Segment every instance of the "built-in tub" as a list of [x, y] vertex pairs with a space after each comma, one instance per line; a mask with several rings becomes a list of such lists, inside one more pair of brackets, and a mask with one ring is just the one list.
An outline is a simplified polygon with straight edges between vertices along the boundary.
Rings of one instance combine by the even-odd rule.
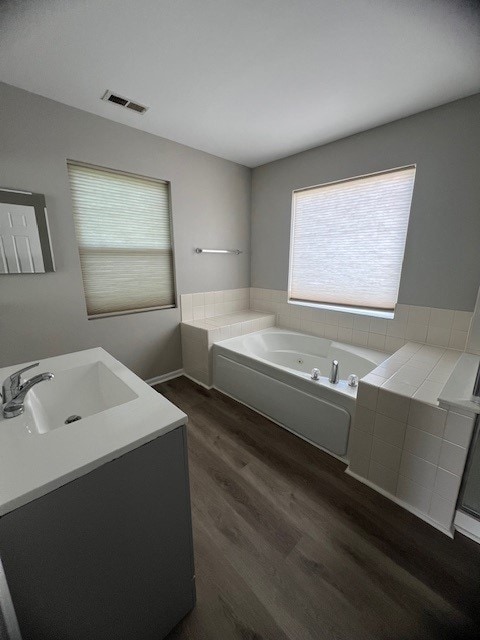
[[[352, 373], [361, 378], [370, 372], [389, 356], [385, 353], [277, 328], [271, 328], [216, 343], [213, 347], [214, 373], [214, 387], [265, 415], [284, 427], [317, 446], [341, 457], [346, 454], [350, 425], [355, 407], [357, 389], [348, 386], [346, 379]], [[340, 380], [336, 385], [329, 382], [330, 365], [335, 358], [339, 363]], [[321, 370], [321, 375], [318, 381], [311, 380], [311, 370], [315, 367]]]

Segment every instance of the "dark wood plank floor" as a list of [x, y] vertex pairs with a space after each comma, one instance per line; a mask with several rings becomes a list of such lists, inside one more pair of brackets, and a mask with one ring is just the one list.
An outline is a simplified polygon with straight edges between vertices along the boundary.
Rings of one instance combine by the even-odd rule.
[[156, 387], [163, 394], [188, 414], [189, 455], [198, 604], [170, 635], [168, 640], [329, 640], [465, 638], [480, 638], [480, 546], [458, 534], [453, 541], [344, 473], [344, 465], [243, 406], [217, 392], [205, 390], [182, 377]]

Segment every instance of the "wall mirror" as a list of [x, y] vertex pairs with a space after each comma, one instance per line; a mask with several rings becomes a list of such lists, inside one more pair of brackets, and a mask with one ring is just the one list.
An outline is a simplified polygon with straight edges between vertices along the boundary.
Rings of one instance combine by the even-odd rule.
[[0, 274], [42, 273], [56, 271], [51, 246], [46, 207], [44, 194], [40, 194], [10, 189], [0, 188]]

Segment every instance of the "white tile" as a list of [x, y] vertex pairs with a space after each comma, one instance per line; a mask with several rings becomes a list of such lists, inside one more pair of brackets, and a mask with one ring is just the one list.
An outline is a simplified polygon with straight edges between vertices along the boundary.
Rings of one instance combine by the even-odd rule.
[[368, 339], [367, 344], [369, 348], [377, 350], [383, 351], [385, 347], [385, 335], [378, 334], [374, 333], [368, 333]]
[[361, 331], [368, 332], [370, 329], [370, 317], [368, 316], [354, 314], [354, 323], [353, 328], [357, 331]]
[[244, 335], [250, 333], [254, 330], [253, 325], [253, 321], [245, 321], [247, 322], [242, 322], [242, 335]]
[[224, 303], [224, 291], [215, 291], [214, 294], [214, 304]]
[[409, 425], [407, 426], [404, 445], [405, 450], [433, 464], [438, 464], [442, 442], [440, 438], [423, 431], [417, 429]]
[[370, 481], [383, 489], [387, 492], [395, 496], [398, 474], [371, 460], [370, 464], [368, 478]]
[[453, 325], [454, 313], [456, 313], [452, 310], [432, 308], [430, 312], [429, 325], [431, 327], [436, 327], [443, 328], [451, 330]]
[[413, 397], [418, 400], [426, 402], [434, 405], [438, 405], [438, 398], [442, 391], [445, 384], [430, 381], [426, 380], [420, 387]]
[[382, 386], [383, 389], [391, 392], [403, 397], [407, 398], [411, 398], [415, 394], [417, 390], [417, 386], [410, 385], [406, 383], [400, 382], [396, 380], [392, 377], [392, 378], [386, 381]]
[[215, 313], [214, 306], [214, 304], [206, 304], [204, 308], [205, 314], [205, 318], [209, 318], [214, 317]]
[[237, 337], [241, 335], [242, 335], [242, 323], [236, 323], [231, 325], [230, 329], [231, 333], [231, 337]]
[[353, 329], [340, 326], [338, 328], [338, 341], [343, 342], [348, 344], [352, 342], [352, 330]]
[[466, 331], [460, 331], [452, 329], [449, 341], [449, 348], [464, 351], [466, 346], [467, 339], [467, 335], [468, 335]]
[[473, 430], [474, 422], [472, 418], [450, 411], [447, 416], [446, 421], [444, 436], [443, 436], [445, 440], [462, 447], [468, 448]]
[[395, 320], [404, 324], [406, 324], [408, 320], [410, 305], [401, 304], [401, 303], [396, 305], [394, 313], [394, 320]]
[[406, 384], [412, 385], [417, 387], [425, 381], [427, 377], [427, 372], [423, 369], [410, 366], [407, 364], [401, 367], [399, 371], [394, 374], [391, 379], [394, 381], [402, 382]]
[[373, 433], [374, 424], [375, 416], [375, 411], [369, 409], [361, 405], [357, 405], [355, 410], [354, 425], [354, 429], [366, 432], [367, 433]]
[[368, 374], [362, 378], [362, 382], [363, 381], [374, 386], [380, 387], [389, 379], [382, 376], [379, 376], [373, 373]]
[[313, 315], [312, 320], [315, 322], [325, 324], [326, 311], [323, 309], [313, 309]]
[[428, 324], [430, 316], [430, 307], [414, 306], [410, 306], [409, 313], [408, 322], [422, 324]]
[[411, 340], [418, 342], [426, 342], [427, 336], [427, 330], [429, 326], [415, 323], [407, 323], [406, 335], [406, 339]]
[[408, 417], [408, 424], [436, 436], [441, 437], [443, 436], [447, 414], [446, 410], [423, 403], [413, 398], [410, 404], [410, 409]]
[[212, 304], [213, 305], [215, 301], [214, 297], [214, 292], [205, 292], [204, 295], [204, 303], [205, 305], [210, 304], [208, 305]]
[[377, 406], [377, 412], [401, 422], [406, 422], [409, 410], [410, 400], [405, 397], [381, 388], [379, 391]]
[[325, 313], [325, 322], [327, 325], [331, 325], [336, 326], [338, 327], [340, 318], [343, 314], [340, 313], [335, 311], [326, 310]]
[[193, 320], [193, 307], [192, 294], [182, 294], [181, 297], [181, 317], [182, 321], [186, 321]]
[[204, 293], [195, 293], [192, 295], [193, 307], [202, 306], [206, 303], [205, 302]]
[[[219, 302], [215, 301], [214, 305], [215, 315], [216, 316], [221, 316], [225, 314], [225, 303], [223, 302]], [[214, 299], [217, 300], [217, 297]]]
[[354, 460], [358, 456], [370, 457], [372, 446], [372, 436], [362, 431], [358, 431], [352, 428], [349, 439], [348, 448], [349, 459]]
[[399, 499], [414, 507], [427, 515], [429, 508], [432, 494], [431, 490], [417, 484], [411, 480], [400, 475], [398, 481], [396, 495]]
[[193, 319], [196, 320], [204, 319], [205, 317], [205, 308], [202, 304], [202, 306], [194, 306], [193, 309]]
[[377, 334], [386, 335], [387, 329], [387, 319], [372, 317], [370, 320], [370, 331]]
[[374, 435], [378, 438], [388, 443], [401, 448], [403, 445], [406, 429], [406, 424], [377, 413], [375, 418], [374, 427]]
[[453, 474], [442, 468], [438, 468], [435, 483], [434, 490], [436, 494], [449, 501], [456, 502], [458, 496], [461, 480], [460, 476]]
[[445, 528], [450, 529], [452, 525], [455, 512], [455, 503], [447, 500], [435, 493], [432, 496], [429, 512], [430, 517], [436, 522]]
[[353, 329], [352, 334], [352, 343], [359, 346], [366, 346], [368, 341], [368, 332]]
[[405, 339], [406, 335], [406, 323], [393, 319], [395, 320], [387, 320], [387, 336]]
[[465, 464], [467, 452], [465, 448], [459, 446], [447, 441], [443, 441], [441, 448], [438, 466], [457, 475], [461, 475]]
[[431, 364], [433, 369], [435, 365], [445, 353], [445, 349], [438, 346], [426, 345], [421, 345], [419, 349], [412, 355], [412, 362], [409, 363], [413, 365], [413, 362], [423, 362]]
[[318, 337], [324, 337], [325, 325], [321, 324], [323, 323], [314, 322], [312, 326], [312, 334]]
[[360, 380], [357, 395], [357, 404], [363, 406], [372, 410], [376, 409], [378, 394], [378, 388], [361, 381]]
[[338, 326], [334, 326], [332, 325], [326, 324], [324, 328], [324, 337], [330, 340], [337, 340], [338, 338]]
[[472, 312], [460, 311], [455, 311], [454, 314], [453, 325], [453, 329], [459, 331], [468, 332], [471, 320], [473, 315]]
[[285, 291], [273, 290], [272, 289], [271, 299], [276, 302], [285, 302], [287, 299], [287, 294]]
[[370, 456], [364, 456], [356, 455], [354, 459], [350, 459], [349, 464], [349, 470], [361, 477], [368, 478], [368, 475], [370, 463]]
[[390, 336], [386, 336], [385, 345], [385, 350], [390, 353], [394, 353], [405, 345], [405, 341], [403, 338], [399, 338]]
[[353, 329], [354, 323], [354, 315], [350, 313], [342, 312], [340, 313], [339, 322], [338, 320], [339, 327], [341, 327], [349, 329]]
[[429, 325], [427, 336], [427, 343], [431, 345], [447, 347], [449, 344], [451, 329]]
[[437, 466], [419, 457], [414, 455], [407, 451], [403, 451], [399, 473], [403, 476], [432, 491], [434, 485], [437, 471]]
[[394, 446], [375, 437], [373, 437], [373, 442], [371, 452], [371, 459], [391, 470], [397, 472], [400, 466], [400, 462], [402, 454], [402, 448]]

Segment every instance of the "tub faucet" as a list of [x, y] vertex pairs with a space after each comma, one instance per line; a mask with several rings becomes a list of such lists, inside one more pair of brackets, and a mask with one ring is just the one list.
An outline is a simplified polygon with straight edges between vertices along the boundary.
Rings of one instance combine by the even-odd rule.
[[339, 364], [337, 360], [333, 360], [332, 362], [330, 375], [329, 378], [329, 382], [333, 384], [337, 384], [339, 381], [339, 372], [338, 368]]
[[21, 381], [21, 374], [39, 365], [38, 362], [18, 371], [13, 374], [3, 382], [2, 389], [2, 408], [4, 417], [9, 418], [16, 417], [24, 412], [24, 404], [25, 396], [31, 388], [40, 382], [53, 379], [55, 374], [47, 372], [36, 375], [22, 384]]

